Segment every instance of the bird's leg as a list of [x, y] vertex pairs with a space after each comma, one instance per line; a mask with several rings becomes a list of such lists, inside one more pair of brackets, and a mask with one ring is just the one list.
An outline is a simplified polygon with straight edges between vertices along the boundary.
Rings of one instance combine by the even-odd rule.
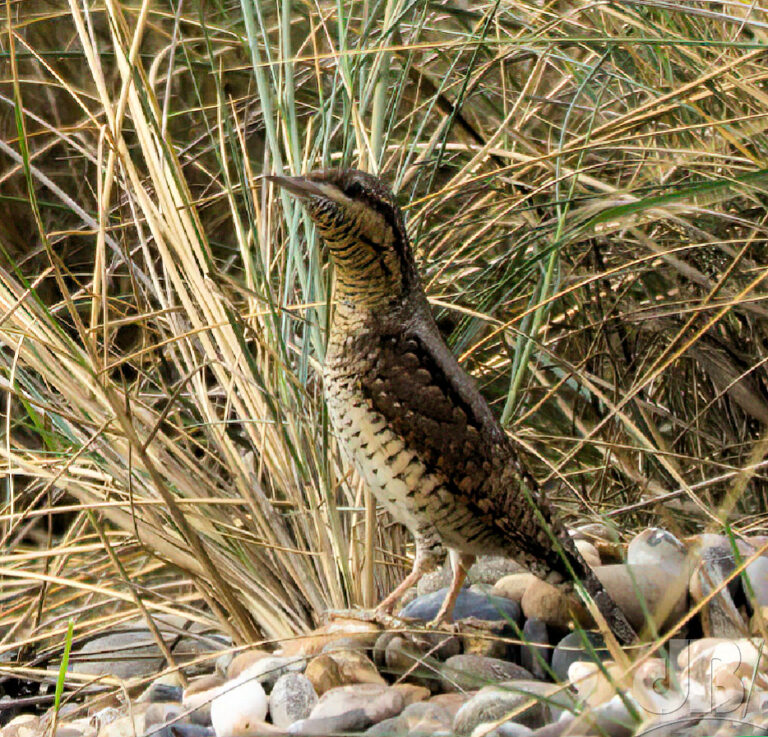
[[441, 558], [441, 548], [430, 536], [417, 533], [415, 537], [416, 553], [412, 570], [405, 578], [376, 608], [376, 612], [388, 615], [392, 613], [394, 607], [406, 590], [415, 585], [421, 578], [425, 574], [435, 570]]
[[466, 578], [468, 572], [475, 561], [476, 555], [451, 550], [450, 553], [453, 572], [453, 576], [450, 588], [435, 619], [428, 625], [431, 627], [437, 627], [443, 624], [452, 622], [452, 616], [456, 601]]

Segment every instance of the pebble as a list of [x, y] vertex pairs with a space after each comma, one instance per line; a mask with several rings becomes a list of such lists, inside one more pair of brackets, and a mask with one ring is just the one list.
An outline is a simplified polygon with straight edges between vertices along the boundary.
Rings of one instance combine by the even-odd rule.
[[533, 734], [533, 730], [526, 726], [512, 721], [508, 721], [492, 729], [494, 723], [478, 725], [472, 733], [472, 737], [528, 737]]
[[385, 653], [385, 665], [388, 672], [400, 678], [405, 678], [409, 681], [433, 690], [437, 690], [439, 683], [439, 663], [433, 658], [425, 657], [414, 643], [401, 636], [395, 636], [388, 642]]
[[[455, 621], [473, 617], [477, 619], [486, 621], [507, 620], [518, 622], [520, 618], [520, 607], [514, 602], [504, 597], [490, 596], [473, 592], [467, 589], [462, 589], [458, 596], [453, 615]], [[432, 621], [436, 616], [448, 591], [447, 587], [428, 595], [420, 596], [405, 607], [400, 613], [400, 617], [418, 619], [424, 621]]]
[[240, 677], [246, 676], [249, 678], [254, 678], [261, 682], [266, 690], [270, 690], [281, 675], [290, 672], [303, 672], [306, 667], [306, 659], [300, 656], [270, 656], [265, 658], [260, 659], [240, 673]]
[[73, 651], [70, 657], [69, 670], [74, 673], [92, 676], [110, 676], [124, 680], [146, 677], [154, 674], [161, 670], [165, 662], [162, 653], [149, 630], [145, 627], [126, 631], [117, 631], [96, 637], [85, 643], [79, 650]]
[[601, 565], [601, 561], [599, 553], [596, 547], [592, 543], [587, 540], [582, 539], [578, 539], [574, 541], [575, 546], [582, 556], [587, 564], [592, 568], [598, 567]]
[[[616, 695], [608, 701], [596, 707], [583, 711], [578, 717], [566, 712], [560, 720], [548, 726], [552, 728], [546, 732], [547, 737], [555, 737], [562, 734], [599, 734], [608, 737], [629, 737], [634, 733], [637, 726], [637, 722], [630, 713], [624, 701], [620, 696]], [[544, 737], [544, 730], [534, 732], [535, 737]], [[656, 736], [655, 732], [651, 730], [650, 735]]]
[[768, 558], [760, 556], [746, 566], [745, 573], [749, 580], [749, 587], [742, 576], [745, 596], [752, 602], [753, 608], [768, 606]]
[[461, 654], [448, 659], [440, 668], [441, 680], [445, 691], [461, 690], [466, 691], [481, 688], [489, 684], [522, 679], [533, 679], [531, 673], [521, 666], [505, 660], [472, 654]]
[[523, 596], [521, 602], [522, 610], [526, 618], [535, 618], [544, 622], [547, 626], [563, 630], [567, 629], [570, 622], [575, 618], [580, 622], [586, 625], [590, 624], [590, 619], [582, 604], [575, 595], [567, 596], [561, 588], [537, 578], [530, 583]]
[[[132, 716], [116, 698], [92, 717], [82, 717], [81, 701], [61, 710], [55, 737], [133, 737], [147, 732], [160, 737], [253, 737], [257, 735], [322, 735], [358, 732], [380, 737], [419, 735], [430, 737], [567, 737], [582, 735], [672, 737], [720, 737], [764, 733], [768, 720], [768, 652], [763, 655], [761, 622], [768, 622], [768, 554], [751, 561], [744, 575], [713, 597], [687, 631], [707, 634], [680, 651], [672, 639], [667, 645], [676, 673], [670, 680], [666, 660], [644, 657], [628, 675], [612, 661], [601, 637], [593, 632], [570, 632], [551, 648], [570, 621], [569, 607], [575, 607], [580, 623], [589, 624], [583, 606], [514, 564], [489, 558], [470, 573], [471, 586], [461, 591], [455, 617], [466, 621], [455, 631], [383, 632], [377, 624], [357, 619], [336, 619], [274, 652], [257, 647], [238, 654], [223, 652], [216, 660], [217, 672], [233, 676], [227, 680], [216, 674], [193, 680], [183, 692], [174, 672], [156, 678], [132, 703]], [[664, 529], [648, 528], [634, 535], [625, 551], [609, 530], [588, 528], [572, 533], [578, 548], [636, 629], [644, 625], [643, 601], [662, 627], [684, 614], [688, 595], [701, 602], [735, 567], [730, 540], [722, 535], [701, 534], [683, 543]], [[101, 672], [151, 675], [166, 666], [142, 622], [97, 636], [73, 655], [73, 671], [80, 655]], [[417, 597], [401, 610], [402, 617], [433, 619], [447, 591], [443, 583], [440, 590]], [[24, 714], [0, 730], [0, 737], [34, 737], [50, 733], [50, 722]], [[188, 638], [175, 622], [162, 623], [163, 633], [189, 640], [188, 652], [219, 648], [226, 639], [199, 634]], [[671, 612], [660, 611], [677, 573], [684, 572], [682, 591], [669, 602]], [[740, 556], [751, 556], [768, 537], [737, 541]], [[638, 726], [623, 700], [615, 695], [617, 686], [645, 721]], [[586, 636], [604, 662], [601, 670], [581, 643]], [[527, 646], [508, 642], [518, 633], [507, 620], [520, 624]], [[760, 638], [746, 639], [745, 611], [753, 614], [750, 627]], [[551, 677], [570, 682], [567, 690], [548, 681]], [[702, 719], [702, 714], [713, 707], [719, 719]], [[483, 627], [470, 626], [469, 617], [485, 620]], [[624, 563], [599, 565], [623, 554]], [[209, 670], [213, 659], [199, 659]]]
[[298, 656], [311, 657], [319, 654], [330, 645], [339, 640], [354, 640], [359, 648], [364, 649], [371, 648], [381, 632], [381, 628], [377, 623], [356, 618], [337, 617], [307, 635], [286, 642], [281, 649], [280, 654], [284, 656]]
[[[519, 649], [517, 643], [509, 642], [504, 636], [498, 637], [495, 633], [482, 629], [476, 629], [467, 627], [462, 630], [460, 638], [456, 643], [460, 646], [450, 656], [460, 654], [462, 649], [464, 653], [469, 653], [494, 658], [514, 660]], [[503, 623], [499, 622], [498, 634], [502, 635], [511, 634], [504, 631], [508, 629]]]
[[261, 683], [246, 670], [235, 679], [222, 685], [212, 702], [210, 710], [211, 721], [216, 733], [217, 737], [244, 737], [263, 723], [267, 713], [268, 705], [267, 696]]
[[[153, 634], [142, 620], [136, 621], [93, 638], [71, 654], [69, 666], [70, 672], [92, 676], [111, 676], [125, 680], [150, 676], [160, 671], [165, 664], [165, 659], [156, 642]], [[225, 644], [223, 638], [215, 636], [204, 636], [202, 626], [185, 618], [162, 614], [153, 617], [156, 627], [179, 663], [183, 663], [199, 655], [223, 648]]]
[[312, 684], [317, 695], [320, 696], [334, 688], [344, 685], [343, 680], [339, 666], [335, 659], [327, 654], [322, 654], [313, 658], [309, 662], [304, 673]]
[[431, 692], [428, 688], [414, 684], [406, 683], [398, 683], [391, 686], [402, 693], [405, 707], [409, 706], [412, 704], [427, 700], [431, 696]]
[[530, 585], [537, 578], [534, 574], [527, 572], [521, 572], [508, 575], [497, 581], [494, 587], [496, 594], [510, 599], [518, 603], [522, 601], [523, 596]]
[[22, 714], [15, 717], [8, 722], [2, 730], [2, 737], [38, 737], [41, 731], [39, 720], [37, 717], [31, 714]]
[[372, 684], [361, 684], [350, 686], [343, 686], [332, 690], [324, 694], [312, 710], [308, 718], [293, 723], [288, 729], [289, 734], [304, 735], [321, 735], [347, 731], [359, 731], [384, 720], [398, 715], [404, 709], [404, 697], [402, 692], [394, 688]]
[[173, 685], [155, 681], [137, 698], [138, 703], [148, 702], [152, 703], [173, 702], [180, 702], [183, 694], [183, 688], [179, 685]]
[[[520, 645], [521, 656], [520, 661], [522, 666], [532, 673], [534, 677], [543, 680], [547, 678], [552, 654], [552, 650], [549, 646], [549, 635], [546, 624], [537, 618], [526, 619], [522, 633], [522, 639], [531, 645]], [[535, 645], [542, 645], [540, 648]]]
[[627, 564], [633, 566], [653, 566], [675, 574], [686, 570], [687, 551], [685, 545], [671, 533], [660, 528], [651, 527], [641, 531], [630, 542], [627, 549]]
[[[736, 607], [732, 597], [733, 591], [729, 586], [721, 587], [723, 582], [735, 568], [735, 561], [728, 547], [722, 542], [718, 545], [704, 545], [699, 552], [700, 560], [693, 570], [689, 584], [690, 593], [694, 601], [698, 603], [707, 598], [713, 590], [720, 589], [703, 607], [700, 614], [702, 629], [706, 637], [738, 638], [747, 633], [747, 626]], [[702, 534], [701, 538], [720, 537]]]
[[227, 679], [235, 679], [245, 670], [257, 662], [272, 655], [266, 650], [256, 648], [243, 651], [233, 656], [226, 670]]
[[508, 716], [510, 720], [533, 729], [543, 726], [550, 721], [558, 718], [563, 709], [574, 708], [574, 701], [569, 692], [556, 685], [535, 681], [517, 680], [483, 688], [458, 711], [453, 721], [453, 729], [458, 737], [472, 734], [479, 724], [496, 722]]
[[145, 709], [138, 709], [134, 706], [131, 714], [119, 718], [101, 727], [98, 733], [99, 737], [133, 737], [144, 734], [145, 728]]
[[424, 703], [417, 703], [405, 708], [399, 716], [387, 719], [369, 728], [365, 733], [374, 737], [401, 737], [405, 735], [422, 735], [449, 734], [452, 723], [451, 714], [445, 709], [436, 704]]
[[277, 680], [269, 698], [269, 711], [272, 723], [277, 727], [286, 728], [291, 724], [301, 719], [307, 718], [319, 700], [311, 681], [305, 675], [297, 673], [286, 673]]
[[432, 632], [424, 632], [410, 633], [409, 638], [424, 654], [435, 659], [444, 660], [461, 652], [463, 646], [466, 650], [467, 644], [467, 639], [472, 639], [473, 637], [469, 628], [463, 626], [461, 638], [454, 635], [449, 635], [445, 633], [436, 631]]
[[179, 719], [185, 713], [186, 709], [179, 703], [166, 702], [166, 703], [155, 702], [150, 704], [145, 714], [145, 728], [148, 732], [153, 727], [164, 724], [170, 721]]
[[226, 682], [217, 672], [196, 679], [183, 691], [182, 704], [186, 710], [190, 711], [190, 719], [196, 724], [211, 725], [211, 705], [214, 699]]
[[475, 690], [463, 693], [459, 692], [452, 692], [434, 695], [429, 700], [430, 703], [437, 704], [446, 709], [451, 716], [452, 721], [456, 714], [464, 704], [468, 702], [476, 693]]
[[625, 615], [632, 626], [639, 632], [646, 625], [646, 611], [652, 615], [657, 629], [662, 629], [665, 625], [679, 620], [685, 612], [687, 603], [686, 577], [681, 577], [677, 582], [669, 575], [660, 576], [658, 566], [614, 564], [595, 568], [595, 573], [610, 595]]
[[363, 653], [355, 650], [344, 650], [337, 652], [331, 652], [327, 653], [337, 664], [341, 678], [341, 685], [359, 683], [369, 683], [386, 684], [384, 678], [380, 675], [374, 662]]
[[609, 652], [605, 647], [604, 640], [599, 634], [590, 632], [571, 632], [562, 639], [553, 651], [552, 660], [552, 670], [559, 681], [565, 681], [568, 677], [568, 671], [572, 663], [580, 661], [593, 661], [593, 653], [585, 649], [583, 642], [584, 637], [590, 643], [590, 647], [601, 660], [607, 660], [611, 657]]

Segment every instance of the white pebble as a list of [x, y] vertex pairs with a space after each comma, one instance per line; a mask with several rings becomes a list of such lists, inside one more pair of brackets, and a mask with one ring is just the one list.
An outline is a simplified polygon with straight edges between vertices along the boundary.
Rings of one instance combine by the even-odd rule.
[[223, 684], [211, 705], [211, 720], [217, 737], [248, 737], [262, 733], [268, 706], [266, 694], [261, 684], [254, 678], [244, 674]]

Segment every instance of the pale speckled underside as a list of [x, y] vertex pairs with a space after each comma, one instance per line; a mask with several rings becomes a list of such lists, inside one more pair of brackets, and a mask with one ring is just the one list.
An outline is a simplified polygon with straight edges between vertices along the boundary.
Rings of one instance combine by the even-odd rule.
[[430, 472], [415, 450], [407, 446], [403, 438], [396, 434], [384, 416], [373, 408], [372, 401], [363, 396], [358, 383], [353, 378], [326, 376], [329, 415], [335, 432], [345, 453], [378, 501], [392, 516], [416, 534], [431, 535], [432, 527], [447, 546], [460, 548], [467, 552], [489, 552], [489, 545], [497, 552], [504, 552], [503, 542], [493, 546], [493, 534], [465, 505], [459, 504], [446, 486], [440, 472]]

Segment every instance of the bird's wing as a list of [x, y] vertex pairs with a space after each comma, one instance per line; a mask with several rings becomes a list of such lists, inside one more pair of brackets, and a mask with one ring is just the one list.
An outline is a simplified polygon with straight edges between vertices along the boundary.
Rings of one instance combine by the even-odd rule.
[[363, 388], [376, 410], [382, 414], [395, 431], [428, 467], [440, 472], [467, 499], [482, 498], [493, 465], [499, 466], [499, 456], [514, 455], [508, 439], [472, 380], [460, 366], [433, 325], [418, 324], [381, 338], [374, 359], [363, 378]]
[[525, 564], [531, 566], [537, 561], [549, 570], [562, 568], [562, 564], [553, 552], [549, 534], [541, 527], [541, 515], [560, 530], [508, 437], [501, 428], [473, 381], [460, 366], [434, 327], [420, 325], [382, 337], [374, 360], [363, 378], [363, 389], [373, 406], [430, 470], [439, 473], [448, 489], [479, 518], [485, 519], [489, 527], [494, 527], [509, 544], [509, 553], [525, 554]]

